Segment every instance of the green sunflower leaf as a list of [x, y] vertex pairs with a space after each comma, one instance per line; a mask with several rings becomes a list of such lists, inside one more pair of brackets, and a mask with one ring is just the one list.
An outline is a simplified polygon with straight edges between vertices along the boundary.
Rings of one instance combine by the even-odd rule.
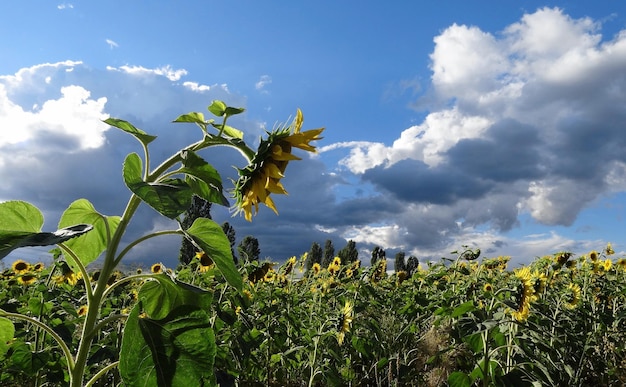
[[[92, 225], [93, 231], [74, 239], [68, 240], [63, 244], [76, 254], [84, 266], [96, 260], [106, 249], [111, 237], [115, 232], [119, 224], [121, 218], [118, 216], [107, 216], [99, 213], [89, 201], [85, 199], [78, 199], [72, 203], [63, 213], [59, 222], [59, 227], [66, 227], [69, 225], [80, 223], [86, 223]], [[67, 258], [67, 262], [73, 272], [78, 272], [78, 267], [73, 260]]]
[[130, 190], [142, 200], [158, 212], [171, 219], [175, 218], [191, 206], [193, 191], [189, 185], [181, 179], [165, 179], [155, 183], [148, 183], [144, 181], [141, 176], [142, 172], [142, 162], [139, 156], [135, 153], [131, 153], [126, 158], [124, 162], [123, 171], [124, 182]]
[[115, 127], [133, 135], [134, 137], [144, 145], [147, 145], [151, 142], [155, 140], [157, 136], [150, 135], [142, 130], [137, 128], [127, 121], [115, 118], [109, 118], [103, 121], [109, 125]]
[[2, 358], [8, 349], [8, 343], [14, 338], [15, 328], [11, 320], [0, 316], [0, 358]]
[[230, 246], [230, 242], [219, 225], [210, 219], [204, 218], [197, 218], [189, 229], [184, 232], [190, 236], [207, 255], [211, 258], [230, 285], [241, 291], [243, 284], [242, 277], [235, 266]]
[[211, 326], [210, 319], [206, 312], [198, 307], [182, 306], [175, 309], [165, 318], [160, 320], [139, 317], [141, 303], [138, 303], [131, 312], [126, 323], [123, 335], [120, 356], [119, 369], [124, 385], [131, 387], [136, 386], [182, 386], [191, 387], [215, 384], [213, 369], [216, 352], [215, 336]]

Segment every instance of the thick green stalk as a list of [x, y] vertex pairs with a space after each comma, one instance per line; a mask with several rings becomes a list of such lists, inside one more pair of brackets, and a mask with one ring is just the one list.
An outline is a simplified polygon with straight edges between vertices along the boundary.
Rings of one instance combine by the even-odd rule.
[[85, 321], [83, 325], [83, 329], [75, 361], [75, 366], [70, 376], [70, 387], [82, 387], [86, 363], [93, 340], [94, 334], [94, 328], [97, 324], [100, 313], [100, 307], [109, 277], [113, 272], [116, 266], [115, 257], [117, 249], [132, 217], [141, 202], [137, 196], [132, 195], [122, 216], [118, 226], [107, 248], [106, 254], [97, 284], [88, 306], [88, 310]]

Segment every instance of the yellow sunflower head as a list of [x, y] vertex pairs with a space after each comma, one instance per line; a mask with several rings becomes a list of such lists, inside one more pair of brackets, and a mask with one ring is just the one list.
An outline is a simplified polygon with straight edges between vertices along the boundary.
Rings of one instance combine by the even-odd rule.
[[321, 265], [318, 263], [314, 263], [312, 266], [313, 273], [316, 275], [318, 275], [320, 273], [321, 269]]
[[565, 306], [569, 309], [573, 309], [579, 304], [581, 297], [581, 289], [579, 285], [575, 284], [569, 283], [567, 287], [564, 295], [565, 299]]
[[338, 330], [337, 335], [337, 341], [341, 346], [345, 338], [346, 333], [350, 332], [350, 327], [353, 320], [353, 306], [352, 301], [346, 300], [341, 312]]
[[12, 267], [12, 269], [17, 275], [26, 273], [31, 269], [31, 265], [28, 263], [20, 259], [13, 262]]
[[203, 251], [199, 251], [201, 252], [196, 253], [196, 257], [199, 261], [200, 262], [199, 271], [202, 272], [206, 272], [213, 267], [214, 263], [212, 259]]
[[34, 274], [30, 273], [26, 273], [21, 275], [17, 278], [18, 283], [22, 285], [27, 286], [33, 284], [37, 279], [37, 278]]
[[88, 309], [86, 305], [83, 305], [79, 307], [77, 311], [78, 316], [85, 316], [87, 313]]
[[163, 264], [159, 263], [156, 263], [151, 266], [151, 272], [155, 274], [161, 273], [164, 271], [164, 267]]
[[310, 152], [315, 152], [316, 148], [309, 143], [320, 139], [324, 128], [315, 129], [302, 132], [301, 128], [303, 120], [302, 112], [298, 109], [294, 121], [289, 125], [278, 128], [268, 133], [267, 139], [262, 139], [255, 155], [247, 166], [242, 169], [238, 169], [239, 177], [235, 184], [234, 196], [236, 201], [235, 206], [236, 212], [243, 212], [246, 220], [251, 221], [253, 215], [257, 214], [259, 204], [264, 204], [278, 214], [277, 209], [269, 194], [288, 194], [280, 181], [284, 176], [285, 170], [289, 162], [300, 158], [292, 154], [292, 148], [298, 148]]
[[45, 267], [44, 263], [40, 262], [39, 262], [34, 265], [33, 266], [33, 270], [38, 272], [42, 271]]

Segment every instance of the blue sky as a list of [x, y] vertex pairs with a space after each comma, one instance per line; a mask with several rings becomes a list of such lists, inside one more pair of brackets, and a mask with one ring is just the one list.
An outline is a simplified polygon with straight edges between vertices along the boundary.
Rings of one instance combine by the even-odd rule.
[[[373, 246], [385, 247], [389, 257], [401, 250], [424, 261], [445, 256], [462, 245], [480, 247], [488, 256], [511, 255], [516, 263], [528, 262], [536, 256], [567, 250], [582, 254], [612, 242], [616, 251], [625, 252], [626, 137], [626, 3], [615, 1], [491, 1], [402, 2], [398, 1], [230, 2], [24, 1], [0, 4], [4, 22], [0, 26], [0, 200], [28, 200], [44, 211], [47, 229], [54, 229], [60, 213], [75, 199], [87, 197], [101, 213], [120, 214], [129, 195], [121, 179], [121, 164], [127, 152], [140, 151], [132, 139], [100, 122], [108, 116], [126, 119], [158, 137], [152, 153], [161, 159], [197, 138], [196, 129], [169, 124], [178, 114], [204, 110], [214, 98], [248, 110], [234, 122], [254, 145], [263, 131], [289, 119], [298, 107], [304, 111], [305, 128], [327, 127], [317, 155], [289, 165], [284, 183], [290, 196], [276, 198], [279, 217], [264, 207], [252, 223], [231, 217], [227, 209], [213, 207], [214, 220], [232, 222], [239, 238], [252, 234], [260, 240], [261, 255], [280, 261], [308, 250], [312, 243], [332, 239], [337, 250], [353, 238], [366, 264]], [[178, 240], [164, 239], [139, 247], [129, 260], [176, 262]], [[147, 208], [141, 209], [128, 238], [174, 226]], [[228, 176], [244, 161], [235, 154], [219, 151], [203, 155]], [[47, 249], [16, 251], [9, 257], [38, 259]]]

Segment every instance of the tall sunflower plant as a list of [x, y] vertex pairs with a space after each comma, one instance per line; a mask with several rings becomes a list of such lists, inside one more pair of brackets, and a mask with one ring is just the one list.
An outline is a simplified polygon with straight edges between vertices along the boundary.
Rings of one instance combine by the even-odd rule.
[[[299, 108], [292, 123], [277, 126], [262, 139], [256, 151], [246, 145], [241, 131], [227, 124], [229, 118], [243, 112], [243, 108], [227, 106], [224, 102], [215, 100], [207, 109], [222, 122], [205, 118], [202, 112], [193, 112], [179, 116], [172, 122], [196, 124], [201, 130], [201, 139], [176, 152], [155, 168], [151, 166], [149, 146], [157, 137], [147, 133], [122, 119], [108, 118], [104, 122], [133, 136], [141, 145], [143, 157], [134, 152], [127, 155], [123, 163], [122, 174], [124, 182], [131, 193], [122, 216], [102, 215], [86, 198], [75, 200], [61, 215], [56, 232], [42, 232], [44, 221], [42, 212], [30, 203], [17, 200], [0, 203], [0, 260], [20, 247], [56, 245], [54, 260], [62, 260], [83, 281], [85, 305], [78, 345], [69, 344], [37, 316], [0, 309], [0, 325], [3, 329], [2, 343], [10, 343], [17, 329], [25, 323], [53, 339], [65, 358], [68, 386], [92, 385], [114, 368], [118, 369], [124, 385], [181, 385], [190, 386], [216, 383], [213, 367], [216, 351], [215, 335], [209, 313], [213, 292], [179, 281], [170, 269], [157, 273], [139, 273], [114, 281], [116, 268], [131, 249], [156, 237], [175, 234], [185, 237], [209, 257], [229, 285], [241, 293], [244, 280], [234, 264], [229, 241], [219, 225], [207, 218], [198, 218], [187, 230], [180, 226], [181, 215], [190, 206], [193, 195], [223, 206], [230, 206], [219, 172], [199, 155], [199, 151], [216, 146], [232, 147], [244, 156], [247, 165], [240, 169], [232, 191], [234, 212], [241, 214], [250, 222], [262, 204], [277, 212], [271, 195], [288, 193], [281, 182], [289, 162], [300, 159], [291, 152], [295, 148], [314, 153], [313, 141], [321, 139], [323, 128], [302, 131], [303, 116]], [[94, 339], [103, 328], [122, 322], [124, 326], [118, 360], [91, 374], [87, 370]], [[123, 246], [123, 241], [134, 214], [142, 201], [167, 218], [177, 220], [180, 228], [153, 232]], [[108, 314], [103, 306], [115, 288], [131, 281], [139, 282], [138, 301], [128, 313]], [[102, 262], [98, 278], [89, 276], [86, 267], [101, 256]], [[10, 345], [0, 345], [0, 358], [10, 350]]]

